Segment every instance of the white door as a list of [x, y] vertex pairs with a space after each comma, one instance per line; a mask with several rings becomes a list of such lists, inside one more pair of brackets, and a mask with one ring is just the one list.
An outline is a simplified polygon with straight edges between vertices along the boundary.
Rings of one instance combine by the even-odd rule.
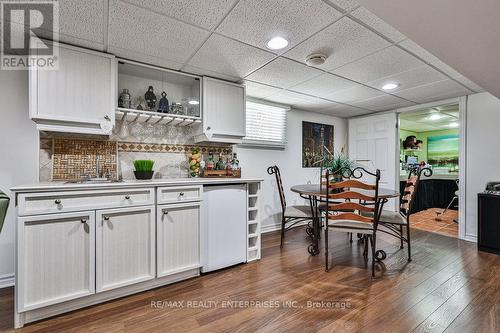
[[[391, 189], [396, 189], [397, 179], [398, 176], [396, 168], [397, 163], [396, 156], [397, 126], [397, 117], [396, 113], [389, 113], [380, 115], [349, 119], [349, 157], [361, 165], [365, 166], [367, 170], [372, 171], [376, 169], [380, 169], [381, 173], [380, 187]], [[396, 210], [397, 204], [395, 199], [389, 201], [384, 207], [385, 210]]]
[[158, 206], [157, 215], [157, 276], [160, 277], [200, 267], [200, 202], [177, 204]]
[[96, 211], [96, 291], [100, 292], [148, 280], [155, 278], [155, 206], [125, 208]]
[[245, 120], [246, 122], [245, 114], [246, 106], [245, 91], [245, 87], [241, 85], [205, 77], [203, 83], [203, 108], [204, 130], [207, 135], [236, 137], [240, 139], [246, 135]]
[[34, 67], [30, 69], [29, 79], [30, 83], [30, 116], [41, 126], [53, 125], [61, 131], [95, 134], [109, 134], [114, 124], [115, 87], [116, 77], [116, 64], [113, 56], [67, 45], [59, 44], [58, 70], [45, 70]]
[[95, 211], [86, 212], [46, 215], [31, 217], [23, 217], [18, 219], [17, 269], [16, 280], [17, 304], [19, 313], [30, 310], [93, 294], [95, 290]]

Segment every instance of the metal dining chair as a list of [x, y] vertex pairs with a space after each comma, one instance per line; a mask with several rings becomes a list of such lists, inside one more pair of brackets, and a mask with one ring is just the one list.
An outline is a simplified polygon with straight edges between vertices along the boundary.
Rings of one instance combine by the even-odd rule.
[[[356, 233], [363, 236], [364, 244], [365, 248], [363, 254], [367, 261], [368, 255], [368, 243], [371, 243], [372, 261], [372, 277], [375, 277], [376, 243], [376, 236], [378, 225], [378, 218], [380, 209], [379, 194], [380, 170], [377, 169], [374, 173], [368, 171], [361, 166], [349, 171], [349, 179], [338, 182], [334, 182], [329, 171], [326, 171], [324, 183], [325, 190], [324, 195], [326, 201], [325, 220], [325, 270], [329, 272], [329, 240], [328, 235], [330, 230], [351, 233]], [[374, 184], [365, 183], [359, 180], [360, 178], [370, 176], [374, 178]], [[363, 213], [371, 213], [371, 216], [364, 216]], [[347, 200], [338, 204], [336, 200]]]
[[0, 191], [0, 233], [2, 230], [6, 215], [9, 204], [10, 199], [9, 196], [4, 193]]
[[[399, 212], [382, 211], [379, 218], [380, 231], [400, 239], [400, 249], [404, 248], [404, 243], [407, 242], [408, 252], [408, 261], [411, 261], [411, 248], [410, 225], [410, 217], [412, 213], [413, 205], [417, 196], [421, 176], [431, 177], [432, 173], [432, 169], [416, 167], [411, 169], [410, 168], [400, 203]], [[364, 213], [365, 216], [372, 216], [372, 213]]]
[[281, 238], [280, 247], [283, 247], [284, 240], [286, 231], [289, 230], [301, 222], [313, 220], [312, 211], [312, 207], [309, 205], [301, 205], [287, 206], [286, 200], [279, 168], [277, 165], [268, 167], [267, 172], [270, 175], [275, 175], [277, 185], [282, 209], [281, 222]]

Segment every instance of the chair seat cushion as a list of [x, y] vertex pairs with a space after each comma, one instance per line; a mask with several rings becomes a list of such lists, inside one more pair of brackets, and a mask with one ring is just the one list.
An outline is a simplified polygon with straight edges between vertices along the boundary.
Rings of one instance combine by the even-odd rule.
[[373, 234], [373, 227], [371, 224], [357, 221], [349, 220], [335, 220], [331, 221], [328, 221], [328, 229], [334, 229], [346, 232], [360, 233], [367, 234]]
[[[406, 225], [407, 223], [407, 219], [399, 213], [395, 212], [387, 211], [382, 211], [382, 212], [379, 223], [386, 223], [391, 224]], [[367, 213], [369, 212], [361, 214], [364, 216], [371, 217], [373, 217], [373, 213]]]
[[311, 207], [306, 205], [297, 205], [295, 206], [287, 206], [285, 212], [284, 217], [287, 218], [291, 218], [289, 217], [296, 218], [312, 218]]

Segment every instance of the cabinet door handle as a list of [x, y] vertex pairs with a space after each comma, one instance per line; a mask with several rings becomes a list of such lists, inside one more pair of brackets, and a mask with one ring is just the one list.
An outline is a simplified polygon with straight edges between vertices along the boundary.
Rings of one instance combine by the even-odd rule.
[[168, 210], [164, 210], [162, 211], [164, 215], [168, 215], [169, 211], [168, 213]]
[[127, 200], [131, 199], [130, 198], [130, 195], [126, 195], [125, 198]]
[[104, 118], [105, 120], [110, 121], [111, 121], [111, 119], [109, 115], [105, 115]]
[[211, 126], [207, 126], [206, 130], [208, 131], [211, 130]]
[[105, 221], [109, 221], [111, 219], [107, 216], [103, 216], [103, 220]]
[[181, 196], [184, 196], [184, 192], [180, 192], [179, 195], [179, 196], [183, 197]]
[[59, 199], [57, 199], [54, 201], [56, 205], [60, 205], [61, 204], [61, 200]]
[[85, 224], [86, 222], [87, 224], [87, 219], [86, 218], [82, 218], [81, 221], [81, 223]]

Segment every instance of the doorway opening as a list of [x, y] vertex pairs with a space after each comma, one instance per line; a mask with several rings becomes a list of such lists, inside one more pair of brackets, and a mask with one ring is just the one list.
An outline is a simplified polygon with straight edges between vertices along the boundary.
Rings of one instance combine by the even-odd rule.
[[403, 192], [409, 169], [417, 165], [428, 167], [434, 172], [431, 177], [422, 176], [410, 219], [411, 228], [423, 230], [448, 236], [458, 238], [459, 232], [459, 217], [458, 204], [459, 192], [460, 128], [460, 120], [459, 103], [446, 105], [399, 113], [400, 172], [400, 190]]

